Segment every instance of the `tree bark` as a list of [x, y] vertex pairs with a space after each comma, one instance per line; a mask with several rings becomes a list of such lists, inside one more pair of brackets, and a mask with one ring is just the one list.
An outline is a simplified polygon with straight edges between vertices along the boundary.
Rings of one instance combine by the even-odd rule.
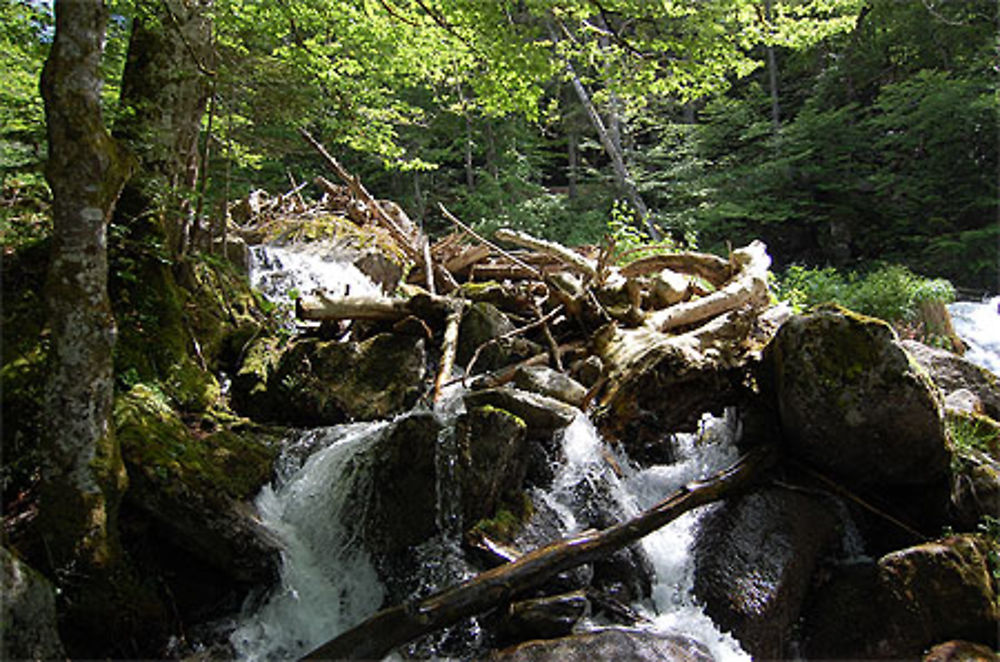
[[212, 26], [208, 12], [212, 0], [163, 0], [155, 3], [138, 3], [122, 78], [120, 101], [125, 111], [115, 126], [115, 135], [129, 144], [139, 157], [143, 171], [123, 191], [120, 211], [127, 221], [151, 212], [174, 208], [183, 220], [165, 223], [164, 229], [171, 249], [178, 256], [186, 251], [189, 217], [193, 215], [187, 193], [193, 193], [198, 174], [199, 155], [198, 140], [202, 120], [211, 91], [209, 80], [213, 63]]
[[134, 160], [108, 134], [103, 124], [100, 100], [100, 66], [108, 11], [101, 0], [57, 0], [55, 4], [55, 38], [40, 81], [48, 128], [49, 158], [44, 172], [53, 196], [53, 241], [46, 288], [47, 311], [51, 345], [51, 365], [45, 392], [46, 434], [39, 519], [55, 566], [82, 562], [85, 567], [105, 567], [115, 562], [119, 554], [115, 518], [127, 478], [110, 422], [113, 392], [113, 349], [117, 332], [108, 294], [107, 228], [117, 197], [134, 168]]
[[688, 484], [657, 505], [634, 518], [600, 531], [589, 531], [533, 551], [512, 562], [487, 571], [466, 582], [433, 595], [415, 604], [403, 604], [382, 611], [311, 652], [305, 659], [380, 659], [397, 646], [495, 606], [502, 605], [518, 595], [537, 588], [556, 574], [601, 558], [645, 536], [695, 508], [745, 490], [773, 463], [775, 456], [772, 448], [760, 447], [726, 470], [706, 480]]

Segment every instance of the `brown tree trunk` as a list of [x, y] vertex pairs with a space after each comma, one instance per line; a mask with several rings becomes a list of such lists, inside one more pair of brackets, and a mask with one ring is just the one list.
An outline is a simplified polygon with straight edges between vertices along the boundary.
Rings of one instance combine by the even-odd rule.
[[138, 155], [143, 170], [124, 190], [120, 210], [126, 219], [135, 219], [147, 213], [170, 209], [179, 216], [164, 226], [172, 252], [179, 255], [186, 251], [189, 219], [193, 215], [189, 199], [198, 176], [198, 138], [209, 95], [213, 60], [211, 20], [208, 13], [212, 0], [163, 0], [159, 2], [139, 2], [133, 24], [121, 88], [121, 105], [126, 111], [115, 126], [115, 135], [127, 142]]
[[57, 0], [55, 38], [42, 74], [41, 85], [48, 129], [49, 155], [45, 175], [52, 192], [54, 232], [46, 295], [51, 345], [51, 367], [44, 401], [47, 419], [40, 524], [55, 566], [74, 563], [100, 568], [115, 562], [118, 552], [115, 517], [126, 476], [110, 423], [113, 390], [112, 353], [117, 332], [107, 290], [107, 226], [117, 197], [133, 169], [135, 161], [106, 133], [101, 116], [99, 69], [107, 16], [102, 0]]

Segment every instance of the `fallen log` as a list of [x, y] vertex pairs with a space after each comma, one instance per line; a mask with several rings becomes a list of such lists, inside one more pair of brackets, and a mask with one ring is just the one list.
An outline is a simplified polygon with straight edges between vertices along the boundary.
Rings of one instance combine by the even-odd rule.
[[442, 344], [442, 353], [439, 365], [439, 370], [435, 380], [432, 401], [437, 402], [440, 398], [443, 389], [454, 368], [459, 334], [459, 330], [464, 308], [461, 301], [456, 301], [452, 306], [446, 318], [445, 329]]
[[439, 318], [446, 316], [451, 309], [453, 300], [446, 297], [424, 294], [407, 299], [401, 299], [384, 297], [354, 296], [343, 297], [330, 295], [322, 291], [300, 297], [296, 302], [296, 314], [300, 319], [312, 321], [332, 321], [348, 319], [396, 321], [412, 315], [424, 318], [430, 317]]
[[511, 562], [484, 572], [465, 582], [415, 603], [406, 603], [383, 610], [310, 652], [305, 659], [380, 659], [393, 649], [420, 636], [440, 629], [458, 621], [509, 601], [518, 595], [537, 588], [558, 573], [601, 558], [647, 535], [692, 509], [746, 490], [776, 459], [776, 452], [770, 447], [758, 447], [729, 468], [707, 479], [690, 483], [654, 507], [629, 520], [600, 531], [588, 531], [530, 552]]

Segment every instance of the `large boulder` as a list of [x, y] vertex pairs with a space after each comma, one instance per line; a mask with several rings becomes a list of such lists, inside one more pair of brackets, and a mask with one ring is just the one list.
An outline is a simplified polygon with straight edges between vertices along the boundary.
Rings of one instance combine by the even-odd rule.
[[964, 389], [978, 396], [986, 414], [995, 419], [1000, 420], [1000, 377], [952, 352], [929, 346], [914, 340], [903, 340], [902, 345], [930, 375], [935, 384], [946, 394]]
[[383, 566], [409, 551], [411, 547], [433, 536], [437, 531], [437, 509], [436, 450], [441, 424], [431, 412], [417, 412], [398, 419], [356, 460], [369, 469], [356, 475], [362, 482], [353, 492], [357, 512], [364, 514], [353, 525], [359, 531], [367, 549], [374, 554], [377, 566]]
[[387, 417], [409, 409], [416, 401], [422, 391], [422, 381], [426, 371], [423, 339], [391, 334], [378, 334], [362, 342], [343, 342], [308, 339], [297, 342], [286, 351], [269, 377], [267, 388], [267, 411], [275, 420], [295, 425], [330, 425], [352, 420], [372, 420]]
[[949, 471], [950, 447], [945, 431], [940, 397], [924, 371], [908, 357], [889, 324], [837, 308], [826, 308], [808, 315], [793, 317], [783, 325], [764, 353], [767, 367], [776, 395], [781, 427], [788, 452], [819, 468], [856, 484], [875, 486], [892, 485], [923, 485], [945, 481]]
[[705, 515], [700, 524], [694, 544], [695, 568], [695, 595], [705, 603], [706, 613], [724, 630], [730, 631], [755, 658], [778, 659], [788, 655], [786, 648], [812, 580], [813, 571], [836, 538], [836, 518], [825, 502], [805, 494], [776, 488], [767, 488], [721, 504]]
[[[245, 587], [271, 580], [276, 571], [277, 551], [254, 520], [249, 502], [271, 478], [277, 449], [276, 438], [268, 432], [251, 428], [239, 431], [222, 428], [210, 432], [189, 429], [159, 390], [140, 383], [116, 400], [114, 414], [116, 433], [130, 481], [123, 506], [123, 518], [134, 532], [158, 541], [155, 545], [175, 550], [158, 560], [168, 563], [182, 552], [193, 577], [212, 576], [218, 581]], [[194, 596], [199, 595], [198, 587], [173, 587], [173, 591]], [[205, 585], [204, 599], [212, 599]], [[194, 569], [203, 563], [204, 572]], [[185, 581], [182, 573], [177, 575], [179, 581]]]
[[674, 662], [711, 662], [715, 659], [704, 645], [692, 639], [678, 635], [664, 635], [651, 632], [621, 628], [608, 628], [556, 639], [531, 641], [494, 653], [489, 659], [493, 662], [547, 662], [553, 660], [564, 662], [596, 662], [601, 661], [660, 662], [666, 660]]
[[45, 660], [65, 659], [66, 655], [57, 629], [55, 600], [52, 586], [44, 577], [14, 556], [5, 547], [0, 547], [0, 587], [4, 596], [0, 603], [0, 659], [8, 660], [25, 659]]
[[509, 411], [525, 422], [529, 435], [547, 435], [570, 424], [581, 411], [556, 399], [508, 387], [498, 387], [469, 392], [463, 397], [467, 408], [490, 406]]
[[807, 658], [914, 659], [935, 643], [955, 639], [963, 639], [996, 647], [999, 624], [996, 589], [991, 577], [988, 556], [990, 543], [980, 536], [961, 535], [926, 543], [887, 554], [874, 563], [859, 563], [841, 568], [826, 583], [815, 590], [813, 600], [803, 619], [804, 653]]

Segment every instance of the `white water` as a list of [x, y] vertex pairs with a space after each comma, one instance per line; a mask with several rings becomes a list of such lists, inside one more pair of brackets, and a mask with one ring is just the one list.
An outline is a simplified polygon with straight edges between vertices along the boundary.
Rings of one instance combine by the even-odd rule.
[[317, 244], [312, 247], [302, 246], [287, 247], [274, 245], [262, 245], [251, 247], [250, 274], [251, 284], [275, 302], [289, 302], [293, 297], [293, 293], [309, 294], [318, 289], [324, 289], [332, 294], [340, 296], [373, 296], [382, 294], [380, 289], [363, 273], [351, 263], [348, 254], [343, 249]]
[[[637, 469], [622, 457], [616, 458], [624, 474], [620, 479], [611, 470], [604, 456], [609, 451], [586, 416], [581, 414], [561, 435], [566, 463], [560, 467], [552, 486], [542, 497], [562, 518], [566, 534], [578, 532], [580, 528], [573, 513], [573, 487], [583, 481], [605, 481], [612, 486], [612, 496], [629, 518], [661, 501], [686, 483], [709, 476], [736, 461], [738, 455], [734, 443], [737, 432], [733, 421], [705, 416], [698, 434], [679, 434], [674, 436], [674, 446], [679, 458], [674, 464]], [[690, 550], [701, 513], [693, 510], [644, 538], [642, 544], [654, 567], [655, 575], [652, 591], [652, 604], [642, 603], [632, 606], [650, 621], [648, 628], [660, 633], [685, 635], [705, 644], [718, 662], [726, 662], [750, 659], [735, 639], [719, 630], [693, 598], [694, 564]]]
[[964, 357], [1000, 376], [1000, 302], [1000, 295], [977, 302], [957, 302], [948, 306], [957, 334], [969, 345]]
[[313, 430], [304, 434], [318, 436], [330, 445], [312, 455], [303, 466], [280, 485], [264, 487], [256, 502], [261, 523], [280, 541], [282, 562], [280, 582], [260, 608], [245, 618], [230, 638], [239, 658], [248, 661], [297, 659], [330, 637], [331, 633], [345, 630], [375, 612], [383, 602], [384, 590], [366, 552], [350, 540], [345, 524], [352, 518], [363, 517], [363, 513], [345, 512], [350, 490], [363, 484], [367, 468], [350, 461], [378, 438], [386, 423], [363, 423]]

